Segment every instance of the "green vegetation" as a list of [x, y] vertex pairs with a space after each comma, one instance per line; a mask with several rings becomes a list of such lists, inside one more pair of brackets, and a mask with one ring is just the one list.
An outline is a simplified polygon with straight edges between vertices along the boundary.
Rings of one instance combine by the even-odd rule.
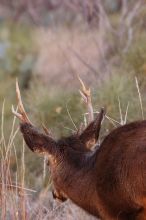
[[[11, 111], [11, 106], [13, 103], [16, 107], [15, 86], [15, 81], [16, 77], [19, 77], [19, 81], [21, 85], [22, 95], [25, 107], [32, 121], [41, 127], [41, 123], [44, 123], [57, 137], [69, 134], [75, 130], [75, 124], [77, 128], [82, 120], [83, 122], [84, 114], [86, 111], [85, 107], [82, 102], [77, 88], [72, 92], [64, 90], [60, 83], [56, 89], [52, 88], [51, 89], [39, 78], [35, 77], [27, 78], [26, 75], [33, 75], [33, 62], [29, 62], [30, 56], [35, 60], [37, 49], [35, 49], [35, 41], [33, 41], [33, 31], [28, 27], [13, 26], [9, 24], [9, 25], [0, 28], [1, 30], [1, 34], [0, 38], [2, 43], [8, 41], [10, 46], [6, 49], [6, 54], [0, 63], [2, 65], [6, 64], [6, 66], [1, 67], [0, 74], [0, 100], [1, 106], [5, 98], [5, 134], [10, 132], [13, 117]], [[141, 111], [138, 92], [136, 87], [135, 76], [139, 77], [138, 78], [140, 89], [142, 96], [144, 113], [146, 108], [145, 91], [146, 84], [144, 80], [146, 72], [146, 54], [145, 39], [146, 33], [143, 31], [142, 35], [136, 36], [135, 41], [130, 48], [127, 53], [121, 56], [120, 59], [119, 67], [112, 68], [112, 74], [108, 75], [102, 82], [92, 89], [94, 110], [98, 112], [101, 106], [105, 107], [109, 116], [120, 122], [121, 120], [119, 106], [119, 102], [123, 116], [123, 121], [125, 116], [127, 107], [128, 105], [127, 120], [129, 121], [141, 119]], [[27, 158], [26, 156], [26, 161], [29, 171], [33, 172], [34, 172], [34, 176], [40, 175], [43, 164], [41, 157], [38, 161], [38, 157], [33, 155], [33, 162], [31, 159], [32, 155], [30, 151], [26, 150]], [[105, 121], [105, 130], [109, 129], [113, 129], [113, 125], [107, 118]], [[17, 149], [19, 155], [21, 138], [19, 137], [15, 140]], [[27, 176], [28, 178], [28, 182], [32, 183], [34, 179], [28, 172]], [[29, 83], [29, 87], [25, 89], [26, 81], [27, 79]], [[6, 139], [8, 139], [9, 135], [6, 135]], [[41, 166], [37, 166], [39, 162]]]
[[[4, 133], [4, 139], [0, 142], [0, 146], [5, 150], [9, 145], [13, 149], [10, 153], [9, 161], [11, 170], [12, 182], [16, 178], [17, 173], [18, 182], [22, 182], [21, 172], [23, 168], [22, 165], [22, 145], [22, 138], [19, 132], [18, 133], [13, 141], [11, 146], [7, 143], [10, 143], [10, 135], [12, 128], [13, 117], [11, 111], [12, 103], [16, 108], [15, 81], [17, 76], [21, 87], [21, 91], [24, 104], [29, 116], [34, 123], [41, 129], [41, 123], [44, 123], [52, 132], [58, 138], [63, 135], [68, 135], [75, 131], [84, 118], [84, 113], [86, 113], [86, 108], [82, 102], [77, 86], [74, 90], [64, 89], [64, 85], [59, 82], [57, 88], [53, 86], [49, 87], [43, 78], [43, 74], [40, 78], [34, 74], [36, 70], [34, 67], [39, 50], [36, 45], [34, 40], [36, 32], [32, 27], [9, 24], [5, 24], [0, 26], [0, 104], [1, 110], [4, 102], [4, 114], [0, 120], [1, 125], [4, 119], [4, 126], [1, 133]], [[135, 77], [137, 77], [142, 100], [144, 114], [146, 117], [146, 46], [145, 42], [146, 34], [142, 27], [141, 33], [137, 33], [127, 53], [114, 54], [114, 58], [119, 61], [111, 67], [110, 74], [105, 75], [101, 73], [102, 82], [98, 83], [97, 86], [92, 87], [93, 104], [95, 112], [100, 110], [103, 105], [106, 109], [107, 115], [116, 121], [110, 120], [106, 118], [102, 130], [102, 137], [106, 134], [121, 122], [137, 120], [142, 119], [142, 112], [140, 104], [139, 93], [136, 84]], [[49, 173], [47, 171], [45, 178], [43, 178], [44, 158], [35, 155], [26, 148], [25, 149], [25, 184], [30, 187], [33, 185], [38, 191], [43, 187], [50, 187]], [[15, 127], [15, 131], [18, 126], [18, 122], [16, 119]], [[22, 167], [21, 168], [18, 173], [18, 167]], [[59, 61], [56, 59], [56, 66]], [[112, 54], [110, 57], [112, 61]], [[17, 151], [17, 158], [15, 154]]]
[[[130, 67], [133, 72], [138, 75], [139, 73], [142, 77], [143, 73], [145, 76], [146, 72], [146, 51], [145, 38], [145, 34], [142, 38], [141, 36], [138, 42], [136, 40], [134, 48], [133, 45], [128, 52], [125, 58], [127, 63], [128, 67]], [[142, 43], [139, 43], [140, 42]]]

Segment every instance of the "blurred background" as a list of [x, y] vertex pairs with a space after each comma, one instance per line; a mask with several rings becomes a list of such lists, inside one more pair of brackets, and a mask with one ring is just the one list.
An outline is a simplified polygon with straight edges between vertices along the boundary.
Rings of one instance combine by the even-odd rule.
[[[77, 127], [84, 120], [84, 116], [86, 109], [82, 102], [79, 92], [80, 85], [77, 78], [78, 74], [90, 89], [91, 87], [94, 110], [99, 111], [101, 106], [105, 106], [107, 113], [114, 120], [105, 120], [101, 135], [101, 139], [111, 130], [120, 124], [127, 122], [144, 118], [146, 114], [146, 4], [145, 0], [63, 0], [0, 0], [0, 86], [1, 128], [1, 139], [0, 144], [1, 148], [6, 148], [11, 145], [12, 149], [9, 155], [9, 170], [12, 182], [16, 181], [16, 175], [18, 183], [22, 182], [21, 174], [23, 174], [25, 185], [36, 190], [28, 203], [33, 201], [33, 214], [25, 203], [27, 216], [21, 216], [18, 212], [18, 216], [13, 219], [36, 219], [36, 212], [39, 219], [92, 219], [71, 204], [57, 206], [53, 212], [54, 208], [51, 195], [43, 194], [46, 189], [48, 193], [51, 188], [51, 183], [48, 170], [45, 159], [32, 154], [26, 147], [24, 155], [22, 138], [18, 131], [16, 136], [12, 133], [13, 127], [13, 116], [11, 112], [11, 107], [13, 103], [16, 108], [15, 81], [18, 78], [25, 107], [31, 120], [39, 127], [43, 122], [52, 132], [58, 138], [63, 135], [71, 134], [74, 129], [73, 120]], [[12, 203], [6, 205], [6, 200], [5, 203], [5, 219], [12, 219], [12, 213], [10, 208]], [[24, 168], [22, 158], [25, 163], [25, 172], [21, 172]], [[3, 205], [0, 213], [3, 217]], [[15, 129], [19, 126], [16, 120]], [[4, 162], [1, 157], [1, 167]], [[6, 207], [10, 207], [8, 211]]]

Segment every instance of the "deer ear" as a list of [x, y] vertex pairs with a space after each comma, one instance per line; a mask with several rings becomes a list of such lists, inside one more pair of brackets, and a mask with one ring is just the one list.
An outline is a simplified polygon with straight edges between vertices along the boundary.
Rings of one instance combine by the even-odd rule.
[[101, 124], [104, 116], [105, 115], [105, 111], [103, 107], [100, 112], [97, 116], [94, 121], [92, 121], [82, 133], [80, 136], [80, 139], [82, 142], [87, 148], [91, 148], [97, 141], [99, 137], [99, 133], [101, 128]]
[[46, 135], [41, 132], [35, 127], [32, 125], [28, 123], [21, 123], [20, 125], [20, 129], [23, 135], [23, 137], [27, 145], [30, 149], [31, 151], [42, 154], [49, 154], [53, 155], [57, 153], [58, 149], [57, 145], [55, 140], [48, 135]]

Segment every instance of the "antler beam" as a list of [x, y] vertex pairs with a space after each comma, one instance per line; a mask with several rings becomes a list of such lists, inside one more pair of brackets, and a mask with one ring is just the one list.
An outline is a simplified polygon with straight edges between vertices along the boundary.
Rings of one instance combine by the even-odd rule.
[[24, 108], [22, 101], [19, 87], [18, 80], [16, 80], [16, 92], [18, 104], [18, 111], [21, 113], [19, 113], [15, 110], [14, 109], [13, 105], [12, 108], [12, 112], [16, 117], [20, 119], [21, 122], [32, 124], [32, 123], [28, 117]]

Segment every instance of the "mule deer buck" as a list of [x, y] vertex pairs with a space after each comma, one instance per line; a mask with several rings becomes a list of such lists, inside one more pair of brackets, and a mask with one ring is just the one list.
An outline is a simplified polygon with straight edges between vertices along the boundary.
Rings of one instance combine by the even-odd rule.
[[[115, 129], [108, 135], [105, 138], [100, 145], [100, 149], [95, 147], [92, 151], [89, 142], [94, 139], [97, 143], [102, 119], [104, 115], [103, 109], [94, 120], [81, 132], [59, 140], [54, 140], [49, 134], [46, 128], [44, 128], [45, 133], [38, 130], [30, 121], [24, 109], [21, 99], [18, 83], [16, 83], [16, 90], [18, 101], [18, 107], [20, 114], [12, 108], [13, 114], [20, 119], [20, 129], [23, 135], [25, 141], [29, 148], [34, 152], [47, 155], [50, 166], [54, 189], [54, 196], [64, 201], [68, 198], [72, 200], [76, 204], [91, 214], [104, 220], [146, 220], [146, 121], [139, 121], [130, 123]], [[81, 81], [83, 90], [81, 93], [83, 97], [87, 102], [89, 112], [92, 116], [92, 110], [89, 90], [86, 89], [82, 81]]]

